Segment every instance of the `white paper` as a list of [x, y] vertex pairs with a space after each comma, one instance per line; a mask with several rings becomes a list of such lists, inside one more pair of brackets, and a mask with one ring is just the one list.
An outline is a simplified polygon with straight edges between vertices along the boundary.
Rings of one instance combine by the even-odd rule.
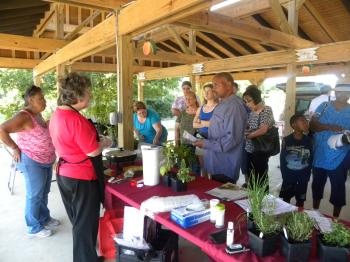
[[226, 201], [230, 201], [246, 197], [247, 196], [247, 192], [237, 185], [230, 183], [226, 183], [218, 187], [213, 189], [206, 192], [208, 194], [216, 197], [222, 200]]
[[310, 218], [314, 220], [316, 224], [315, 225], [321, 233], [331, 232], [332, 230], [332, 219], [325, 217], [319, 212], [314, 210], [304, 210], [304, 211]]
[[141, 211], [133, 207], [128, 206], [124, 206], [124, 214], [123, 233], [123, 237], [125, 241], [138, 241], [142, 242], [143, 240], [144, 224], [144, 217], [141, 212]]
[[186, 131], [184, 131], [183, 134], [183, 138], [187, 139], [188, 140], [193, 143], [199, 140], [199, 139], [194, 136], [188, 132]]
[[[266, 196], [265, 196], [263, 200], [263, 207], [262, 211], [265, 213], [270, 213], [274, 215], [278, 215], [284, 213], [292, 212], [298, 209], [297, 208], [297, 207], [288, 203], [285, 202], [281, 199], [270, 194]], [[244, 200], [239, 200], [235, 201], [235, 203], [245, 210], [249, 209], [250, 211], [251, 209], [248, 199], [242, 199]]]
[[122, 233], [116, 235], [112, 238], [118, 243], [116, 244], [121, 245], [135, 248], [140, 249], [146, 250], [150, 249], [149, 245], [147, 243], [144, 239], [141, 241], [133, 239], [129, 240], [124, 239], [124, 237]]

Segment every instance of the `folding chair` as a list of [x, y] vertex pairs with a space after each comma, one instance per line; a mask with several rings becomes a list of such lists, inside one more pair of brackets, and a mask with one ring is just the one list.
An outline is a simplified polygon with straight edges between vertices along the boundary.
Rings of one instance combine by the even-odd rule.
[[11, 164], [10, 169], [11, 167], [10, 172], [8, 180], [8, 188], [10, 192], [11, 195], [13, 195], [14, 191], [14, 186], [16, 174], [17, 168], [17, 162], [12, 158], [12, 154], [5, 145], [4, 147], [7, 152], [8, 152], [12, 159], [12, 160]]

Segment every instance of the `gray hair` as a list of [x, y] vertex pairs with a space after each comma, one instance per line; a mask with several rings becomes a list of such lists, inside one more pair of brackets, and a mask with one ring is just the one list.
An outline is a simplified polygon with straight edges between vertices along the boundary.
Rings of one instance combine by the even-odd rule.
[[64, 105], [73, 105], [78, 103], [85, 95], [86, 91], [88, 91], [89, 90], [91, 86], [91, 82], [89, 78], [80, 75], [76, 73], [69, 73], [67, 76], [59, 80], [59, 94], [57, 103], [59, 106]]

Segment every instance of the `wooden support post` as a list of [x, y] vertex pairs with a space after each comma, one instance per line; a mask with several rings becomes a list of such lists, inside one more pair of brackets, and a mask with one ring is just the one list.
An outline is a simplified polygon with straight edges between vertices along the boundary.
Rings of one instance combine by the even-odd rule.
[[201, 81], [201, 77], [200, 75], [196, 75], [195, 78], [195, 91], [197, 95], [200, 99], [201, 103], [203, 104], [204, 99], [203, 98], [202, 85]]
[[196, 53], [196, 32], [195, 30], [191, 30], [190, 32], [189, 30], [189, 48], [192, 55], [195, 55]]
[[[289, 121], [290, 117], [295, 114], [296, 98], [296, 70], [297, 70], [295, 62], [294, 62], [287, 65], [287, 78], [286, 95], [284, 115], [285, 128], [284, 129], [284, 135], [288, 135], [292, 130], [291, 125], [290, 127]], [[297, 34], [298, 28], [298, 12], [296, 2], [296, 0], [289, 1], [288, 20], [289, 24], [294, 33]]]
[[118, 110], [119, 116], [122, 119], [118, 119], [118, 146], [126, 149], [133, 150], [134, 140], [133, 132], [132, 109], [133, 85], [132, 59], [133, 55], [133, 49], [132, 40], [130, 35], [118, 35], [118, 30], [119, 32], [118, 15], [116, 19], [117, 31], [116, 43], [117, 53], [117, 70]]
[[194, 75], [190, 75], [190, 81], [192, 85], [192, 90], [195, 94], [197, 92], [196, 87], [196, 76]]
[[34, 78], [33, 76], [33, 81], [34, 85], [40, 87], [41, 85], [42, 80], [41, 82], [42, 79], [41, 76], [35, 76]]
[[138, 101], [144, 101], [144, 81], [140, 80], [138, 80]]
[[[55, 9], [56, 7], [55, 16], [55, 24], [56, 28], [55, 37], [57, 39], [63, 39], [64, 37], [64, 23], [65, 19], [64, 15], [64, 4], [58, 3], [57, 3]], [[62, 64], [56, 66], [56, 83], [57, 93], [59, 89], [59, 80], [64, 77], [65, 71], [65, 66]]]
[[293, 34], [297, 36], [298, 34], [298, 11], [297, 0], [293, 0], [289, 2], [288, 7], [288, 23], [291, 29]]

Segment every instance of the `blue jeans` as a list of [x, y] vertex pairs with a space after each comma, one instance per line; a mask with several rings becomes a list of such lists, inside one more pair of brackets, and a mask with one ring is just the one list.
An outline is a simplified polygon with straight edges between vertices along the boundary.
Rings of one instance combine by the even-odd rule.
[[50, 191], [51, 182], [52, 176], [52, 164], [43, 164], [35, 161], [30, 158], [25, 154], [21, 152], [21, 162], [17, 166], [19, 170], [23, 173], [25, 180], [26, 191], [25, 214], [25, 218], [28, 229], [28, 233], [36, 233], [42, 230], [44, 226], [50, 219], [50, 212], [47, 206], [48, 204], [48, 195]]

